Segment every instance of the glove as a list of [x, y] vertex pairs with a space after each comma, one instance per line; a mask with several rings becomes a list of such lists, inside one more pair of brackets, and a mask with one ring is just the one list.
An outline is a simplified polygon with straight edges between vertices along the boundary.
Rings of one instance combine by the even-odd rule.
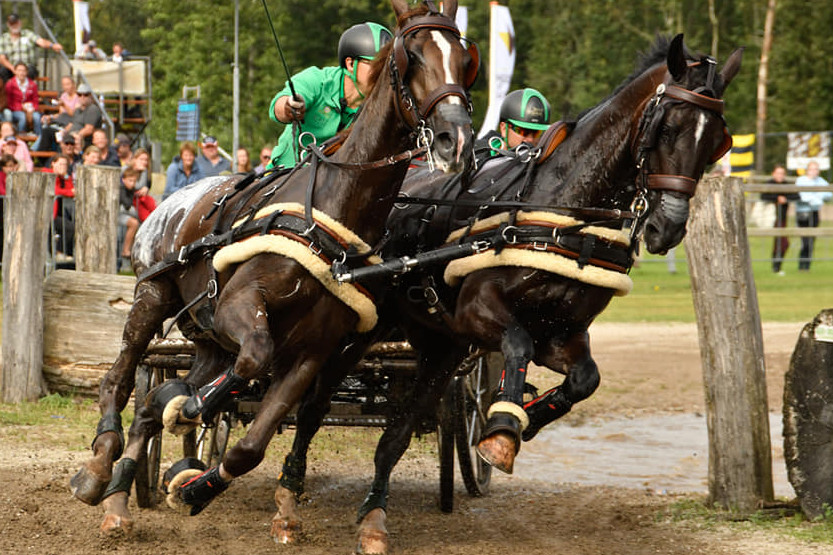
[[297, 99], [294, 97], [288, 97], [287, 107], [290, 115], [291, 119], [299, 121], [303, 121], [305, 113], [305, 103], [303, 98], [297, 95]]

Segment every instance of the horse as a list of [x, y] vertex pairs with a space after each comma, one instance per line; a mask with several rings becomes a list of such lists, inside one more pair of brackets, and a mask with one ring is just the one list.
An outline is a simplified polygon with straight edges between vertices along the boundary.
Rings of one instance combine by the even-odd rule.
[[[690, 197], [708, 164], [720, 158], [732, 144], [723, 117], [723, 93], [740, 68], [742, 49], [734, 51], [718, 74], [713, 58], [689, 54], [680, 35], [671, 40], [660, 38], [636, 70], [613, 94], [568, 126], [554, 125], [546, 132], [537, 148], [526, 147], [485, 164], [470, 180], [454, 180], [419, 169], [408, 175], [387, 226], [397, 232], [388, 244], [387, 255], [418, 257], [418, 249], [469, 241], [484, 241], [478, 254], [419, 272], [402, 273], [386, 300], [376, 333], [351, 339], [316, 380], [299, 407], [294, 444], [283, 465], [276, 494], [284, 543], [297, 541], [302, 525], [296, 500], [303, 492], [307, 450], [330, 405], [330, 396], [346, 369], [353, 367], [369, 344], [395, 326], [401, 328], [420, 355], [420, 372], [407, 413], [393, 415], [376, 448], [374, 481], [358, 512], [360, 551], [387, 553], [386, 513], [390, 472], [408, 446], [415, 426], [435, 410], [453, 374], [472, 348], [502, 352], [506, 363], [488, 416], [480, 415], [484, 433], [476, 449], [494, 467], [510, 473], [522, 440], [530, 441], [543, 426], [568, 413], [572, 406], [593, 394], [601, 379], [591, 356], [588, 327], [614, 296], [624, 294], [633, 286], [628, 275], [639, 235], [650, 253], [663, 253], [683, 240]], [[525, 371], [531, 361], [566, 376], [560, 385], [525, 402]]]
[[[370, 67], [374, 85], [353, 125], [335, 153], [326, 158], [320, 147], [309, 143], [309, 163], [285, 172], [204, 179], [179, 191], [164, 201], [140, 228], [132, 253], [132, 264], [138, 277], [134, 302], [125, 324], [121, 351], [102, 381], [99, 398], [101, 416], [92, 445], [93, 455], [70, 481], [74, 497], [92, 506], [104, 501], [103, 531], [129, 530], [134, 523], [127, 507], [128, 492], [148, 439], [165, 427], [184, 433], [205, 418], [236, 390], [225, 386], [269, 374], [272, 379], [261, 408], [244, 438], [227, 453], [221, 464], [173, 489], [175, 498], [191, 515], [198, 513], [234, 479], [258, 465], [279, 423], [304, 392], [340, 340], [351, 331], [372, 328], [378, 315], [366, 289], [339, 287], [328, 270], [332, 260], [361, 264], [373, 258], [372, 247], [382, 236], [385, 221], [412, 158], [424, 154], [441, 172], [459, 172], [472, 162], [472, 136], [468, 91], [477, 73], [476, 51], [464, 48], [454, 20], [457, 1], [446, 2], [443, 14], [429, 0], [411, 10], [406, 0], [390, 0], [398, 21], [393, 40], [384, 46]], [[149, 393], [147, 405], [138, 410], [124, 446], [120, 415], [134, 386], [137, 362], [165, 320], [172, 317], [196, 346], [195, 362], [185, 381], [170, 380]], [[184, 400], [203, 404], [196, 414], [186, 414]]]

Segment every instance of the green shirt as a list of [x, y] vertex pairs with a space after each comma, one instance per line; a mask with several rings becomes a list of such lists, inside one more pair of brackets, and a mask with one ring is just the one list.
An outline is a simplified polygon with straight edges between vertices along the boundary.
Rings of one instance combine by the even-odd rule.
[[[296, 93], [304, 98], [306, 109], [304, 120], [300, 125], [300, 132], [311, 132], [319, 144], [331, 138], [351, 123], [357, 111], [342, 104], [345, 70], [339, 67], [310, 67], [291, 77]], [[293, 127], [290, 123], [285, 128], [272, 152], [272, 165], [290, 167], [295, 166], [295, 152], [298, 148], [297, 137], [293, 137]], [[288, 84], [270, 102], [269, 115], [271, 120], [280, 123], [274, 113], [274, 107], [278, 99], [283, 96], [291, 96], [291, 91]]]

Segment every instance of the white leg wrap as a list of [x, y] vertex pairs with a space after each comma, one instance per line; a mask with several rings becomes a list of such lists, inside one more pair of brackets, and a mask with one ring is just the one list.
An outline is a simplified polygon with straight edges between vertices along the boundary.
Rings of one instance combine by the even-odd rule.
[[168, 402], [163, 410], [162, 421], [165, 430], [174, 435], [184, 435], [197, 427], [200, 423], [201, 419], [190, 421], [183, 419], [180, 413], [182, 407], [189, 397], [184, 395], [180, 395], [175, 397]]
[[529, 420], [528, 416], [522, 407], [514, 403], [506, 401], [498, 401], [491, 405], [487, 413], [487, 419], [491, 417], [494, 413], [508, 413], [515, 417], [519, 420], [521, 432], [529, 426]]

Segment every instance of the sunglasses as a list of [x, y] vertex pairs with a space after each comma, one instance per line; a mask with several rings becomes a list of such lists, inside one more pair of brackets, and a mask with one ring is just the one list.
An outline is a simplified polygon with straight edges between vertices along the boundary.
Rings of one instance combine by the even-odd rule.
[[536, 130], [524, 128], [508, 122], [508, 126], [511, 131], [526, 138], [536, 139], [542, 134], [542, 130]]
[[78, 93], [79, 96], [91, 96], [91, 93]]

